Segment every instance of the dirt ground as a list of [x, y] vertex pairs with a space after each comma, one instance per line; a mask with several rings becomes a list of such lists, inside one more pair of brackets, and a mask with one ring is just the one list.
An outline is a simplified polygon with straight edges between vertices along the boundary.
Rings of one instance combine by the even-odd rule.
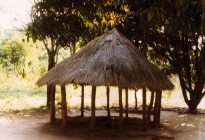
[[[15, 111], [11, 110], [7, 112], [0, 112], [0, 140], [69, 140], [106, 140], [104, 139], [111, 140], [149, 140], [153, 139], [158, 140], [160, 139], [165, 140], [169, 139], [186, 140], [205, 140], [205, 114], [189, 115], [191, 114], [179, 114], [175, 112], [166, 111], [162, 111], [161, 116], [161, 128], [156, 130], [150, 128], [147, 132], [142, 132], [141, 129], [142, 124], [140, 114], [132, 113], [129, 114], [129, 119], [124, 120], [124, 131], [120, 132], [118, 129], [118, 124], [116, 119], [119, 113], [115, 112], [111, 112], [112, 117], [108, 120], [107, 118], [101, 116], [106, 116], [106, 111], [96, 111], [97, 116], [96, 123], [96, 129], [94, 132], [90, 132], [89, 127], [89, 118], [90, 112], [88, 111], [85, 112], [85, 117], [83, 118], [78, 117], [81, 112], [74, 110], [68, 112], [69, 116], [68, 120], [68, 126], [66, 129], [62, 129], [60, 125], [60, 119], [56, 119], [56, 125], [53, 126], [49, 124], [49, 111]], [[57, 111], [57, 118], [61, 118], [59, 113]]]

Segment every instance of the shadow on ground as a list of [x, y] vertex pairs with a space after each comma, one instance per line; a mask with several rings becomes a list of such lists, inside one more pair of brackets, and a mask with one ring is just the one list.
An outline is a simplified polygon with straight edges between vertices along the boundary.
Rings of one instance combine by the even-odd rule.
[[159, 138], [163, 138], [174, 139], [174, 137], [169, 134], [165, 135], [165, 132], [163, 135], [159, 132], [160, 130], [161, 129], [155, 130], [151, 128], [151, 123], [148, 123], [148, 131], [144, 132], [143, 130], [142, 132], [142, 120], [138, 118], [132, 118], [124, 119], [124, 130], [122, 131], [121, 132], [118, 128], [118, 117], [111, 117], [109, 118], [104, 116], [100, 116], [96, 117], [96, 126], [94, 131], [90, 131], [90, 117], [82, 117], [79, 116], [75, 117], [68, 117], [67, 127], [62, 129], [61, 124], [61, 119], [57, 119], [55, 125], [51, 125], [50, 123], [46, 123], [42, 124], [41, 132], [47, 134], [57, 135], [61, 136], [68, 137], [83, 139], [136, 139], [136, 138], [140, 139], [144, 139]]

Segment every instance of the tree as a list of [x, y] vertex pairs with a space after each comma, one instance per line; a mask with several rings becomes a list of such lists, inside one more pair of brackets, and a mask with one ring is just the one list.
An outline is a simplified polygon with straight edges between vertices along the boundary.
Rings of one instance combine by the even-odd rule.
[[[54, 0], [53, 1], [47, 0], [42, 0], [38, 2], [33, 6], [31, 17], [32, 21], [32, 22], [28, 24], [26, 31], [27, 32], [26, 34], [28, 38], [32, 38], [34, 41], [39, 40], [43, 42], [45, 47], [47, 51], [48, 59], [48, 70], [55, 66], [58, 57], [58, 53], [61, 48], [72, 47], [72, 51], [74, 54], [75, 50], [75, 43], [79, 40], [82, 35], [85, 28], [84, 22], [80, 16], [74, 12], [73, 7], [73, 3], [70, 1], [59, 1], [61, 2]], [[51, 89], [49, 85], [47, 87], [47, 106], [49, 106], [50, 98], [50, 91]]]
[[205, 48], [202, 42], [198, 41], [205, 33], [201, 31], [204, 27], [203, 16], [204, 15], [203, 4], [199, 1], [194, 0], [190, 1], [159, 1], [151, 1], [148, 0], [144, 1], [133, 1], [129, 3], [129, 9], [131, 14], [129, 15], [124, 24], [125, 26], [123, 32], [129, 36], [139, 47], [147, 56], [152, 61], [160, 65], [164, 70], [167, 74], [176, 74], [178, 75], [184, 99], [189, 108], [189, 113], [196, 113], [198, 105], [205, 94], [203, 90], [205, 79], [205, 67], [204, 62]]

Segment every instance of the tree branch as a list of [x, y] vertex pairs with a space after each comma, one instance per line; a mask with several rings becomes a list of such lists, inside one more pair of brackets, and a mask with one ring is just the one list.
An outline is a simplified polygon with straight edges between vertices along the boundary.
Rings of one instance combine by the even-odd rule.
[[48, 47], [48, 44], [46, 40], [43, 40], [43, 43], [49, 55], [50, 51]]
[[56, 49], [56, 59], [55, 64], [57, 64], [58, 60], [59, 49], [61, 48], [57, 47], [56, 46], [57, 51]]
[[[176, 51], [175, 50], [176, 63], [177, 61], [176, 66], [177, 74], [178, 74], [181, 86], [183, 88], [189, 92], [191, 92], [191, 88], [190, 90], [185, 83], [184, 79], [183, 78], [181, 70], [180, 61], [177, 54], [176, 55]], [[187, 97], [186, 96], [186, 98], [187, 98]]]
[[192, 89], [192, 85], [191, 82], [192, 84], [191, 74], [190, 59], [189, 51], [188, 38], [187, 33], [185, 36], [185, 41], [183, 49], [184, 48], [185, 48], [184, 52], [185, 50], [184, 54], [185, 53], [184, 59], [186, 63], [185, 67], [186, 69], [186, 73], [188, 81], [188, 85], [190, 89]]
[[187, 105], [189, 104], [189, 102], [186, 91], [186, 85], [185, 85], [182, 77], [180, 75], [179, 77], [180, 83], [182, 91], [182, 94]]

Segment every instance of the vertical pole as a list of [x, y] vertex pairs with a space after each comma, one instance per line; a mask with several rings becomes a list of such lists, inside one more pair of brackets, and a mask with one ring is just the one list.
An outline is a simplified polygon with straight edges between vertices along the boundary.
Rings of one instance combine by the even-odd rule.
[[151, 91], [150, 103], [148, 108], [147, 115], [147, 120], [150, 121], [151, 119], [151, 111], [153, 107], [154, 97], [154, 91]]
[[61, 96], [62, 102], [61, 100], [62, 107], [61, 111], [62, 109], [62, 126], [63, 128], [66, 127], [67, 123], [67, 110], [66, 95], [66, 90], [65, 85], [62, 85], [61, 88]]
[[84, 117], [84, 85], [81, 85], [82, 90], [81, 91], [81, 117]]
[[122, 89], [123, 88], [119, 87], [119, 128], [121, 132], [123, 129], [123, 110], [122, 97]]
[[135, 110], [139, 109], [138, 108], [137, 97], [137, 90], [135, 90]]
[[51, 96], [50, 94], [50, 123], [53, 124], [55, 123], [55, 86], [50, 86], [50, 90], [51, 88], [50, 92]]
[[91, 101], [91, 130], [92, 132], [95, 128], [95, 105], [96, 91], [96, 87], [94, 86], [92, 86], [92, 90]]
[[146, 88], [143, 88], [143, 131], [146, 131], [147, 122], [146, 113]]
[[158, 124], [157, 124], [159, 128], [160, 126], [160, 117], [161, 105], [162, 91], [160, 89], [159, 94], [159, 99], [158, 112], [158, 122], [157, 120]]
[[109, 118], [110, 116], [110, 108], [109, 101], [110, 99], [109, 98], [110, 90], [108, 85], [106, 89], [107, 103], [107, 114]]
[[128, 88], [126, 88], [126, 119], [128, 119]]
[[51, 100], [50, 102], [51, 96], [50, 98], [51, 94], [51, 85], [47, 85], [47, 101], [46, 106], [49, 107], [50, 107], [50, 104]]
[[158, 120], [159, 116], [158, 118], [159, 112], [158, 114], [159, 110], [159, 106], [158, 108], [159, 102], [159, 92], [160, 91], [156, 90], [155, 100], [154, 113], [154, 123], [153, 121], [154, 125], [153, 123], [154, 128], [158, 128]]

